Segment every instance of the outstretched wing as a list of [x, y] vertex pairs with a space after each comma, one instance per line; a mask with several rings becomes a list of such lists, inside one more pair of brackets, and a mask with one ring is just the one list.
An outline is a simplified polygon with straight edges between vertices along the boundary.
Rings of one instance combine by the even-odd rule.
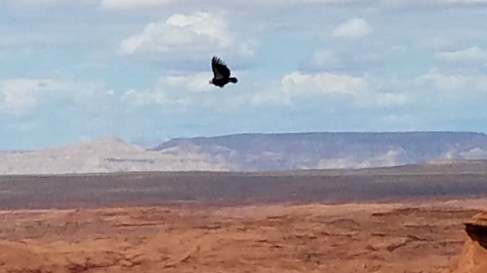
[[212, 59], [212, 68], [214, 75], [214, 76], [217, 79], [228, 78], [230, 77], [230, 71], [224, 62], [219, 58], [215, 56]]

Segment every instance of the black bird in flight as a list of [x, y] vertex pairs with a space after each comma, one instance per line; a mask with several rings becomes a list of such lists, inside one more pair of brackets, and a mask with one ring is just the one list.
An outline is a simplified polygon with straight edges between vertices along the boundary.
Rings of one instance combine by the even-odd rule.
[[214, 56], [211, 63], [214, 76], [212, 80], [209, 81], [209, 83], [220, 87], [220, 88], [224, 87], [227, 83], [231, 82], [232, 83], [237, 83], [238, 79], [234, 77], [230, 77], [231, 73], [229, 69], [223, 61], [219, 58], [215, 56]]

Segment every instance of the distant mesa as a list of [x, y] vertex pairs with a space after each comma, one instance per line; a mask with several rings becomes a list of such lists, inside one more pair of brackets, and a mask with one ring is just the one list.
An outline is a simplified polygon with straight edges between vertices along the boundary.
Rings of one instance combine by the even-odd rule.
[[313, 132], [311, 133], [256, 134], [240, 134], [211, 137], [179, 138], [168, 141], [152, 149], [157, 152], [175, 148], [184, 149], [192, 149], [216, 158], [221, 158], [230, 165], [233, 170], [244, 171], [251, 171], [325, 169], [353, 169], [396, 166], [412, 164], [421, 164], [430, 162], [434, 164], [468, 160], [480, 160], [487, 159], [487, 135], [482, 133], [462, 132], [417, 132], [377, 133], [352, 133]]
[[106, 137], [61, 147], [32, 151], [0, 152], [0, 174], [54, 174], [77, 173], [133, 172], [146, 171], [238, 171], [251, 172], [338, 169], [364, 169], [380, 167], [392, 167], [415, 164], [429, 163], [431, 170], [448, 171], [451, 166], [458, 166], [467, 160], [480, 162], [475, 166], [470, 162], [468, 168], [483, 168], [484, 160], [487, 160], [487, 134], [471, 132], [429, 132], [355, 133], [312, 132], [306, 133], [260, 134], [239, 134], [209, 137], [179, 138], [173, 139], [149, 149], [128, 142], [118, 137]]

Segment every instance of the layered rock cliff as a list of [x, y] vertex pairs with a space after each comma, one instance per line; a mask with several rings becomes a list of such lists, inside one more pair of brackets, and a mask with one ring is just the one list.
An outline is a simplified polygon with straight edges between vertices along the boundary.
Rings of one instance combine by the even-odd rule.
[[477, 215], [470, 221], [465, 224], [466, 241], [460, 256], [451, 269], [451, 273], [487, 273], [487, 211]]

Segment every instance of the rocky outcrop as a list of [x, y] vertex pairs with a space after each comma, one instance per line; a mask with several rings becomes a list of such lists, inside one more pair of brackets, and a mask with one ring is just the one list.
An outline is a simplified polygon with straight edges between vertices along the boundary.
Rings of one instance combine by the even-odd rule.
[[466, 237], [466, 241], [460, 256], [450, 271], [452, 273], [487, 273], [487, 212], [484, 212], [477, 215], [470, 221], [465, 224]]

